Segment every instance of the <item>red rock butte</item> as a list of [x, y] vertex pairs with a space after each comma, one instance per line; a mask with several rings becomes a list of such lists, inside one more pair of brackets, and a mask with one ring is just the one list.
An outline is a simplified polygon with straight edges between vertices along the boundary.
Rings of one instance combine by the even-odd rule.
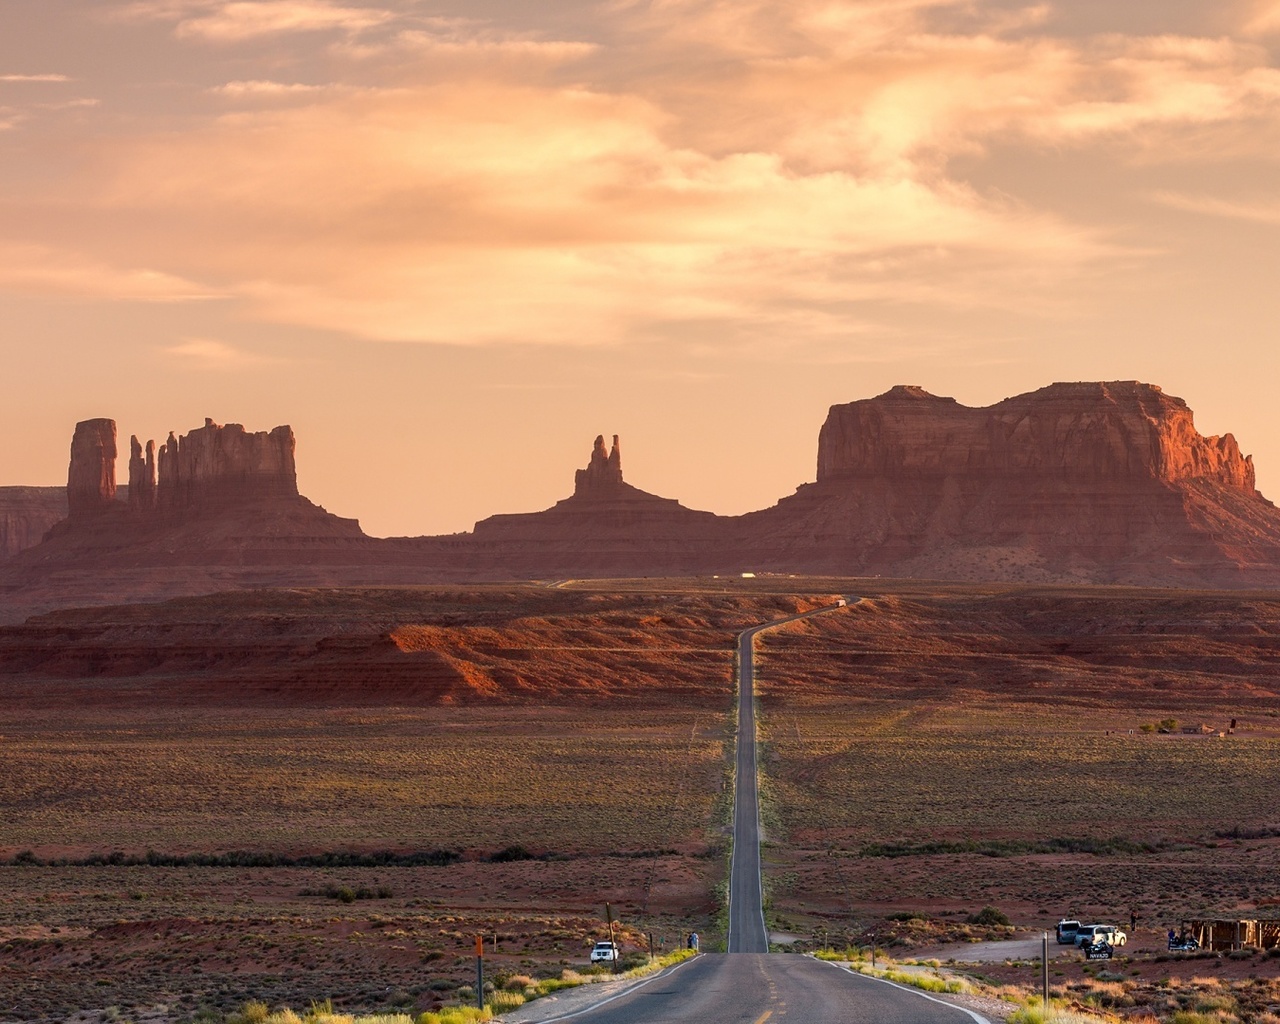
[[1253, 495], [1254, 471], [1251, 458], [1242, 456], [1233, 436], [1203, 438], [1194, 428], [1191, 411], [1181, 399], [1165, 396], [1159, 387], [1134, 382], [1057, 384], [983, 408], [969, 408], [911, 386], [899, 386], [876, 398], [832, 407], [819, 436], [817, 481], [917, 476], [952, 478], [963, 476], [1062, 481], [1095, 486], [1111, 482], [1155, 480], [1172, 485], [1185, 481], [1208, 480]]
[[[908, 386], [830, 409], [818, 439], [816, 479], [766, 510], [725, 518], [647, 492], [624, 481], [619, 438], [598, 437], [570, 495], [544, 511], [490, 516], [466, 534], [381, 540], [365, 536], [355, 521], [332, 516], [297, 493], [294, 432], [286, 425], [258, 433], [212, 422], [160, 446], [131, 439], [127, 499], [115, 488], [116, 430], [113, 420], [87, 420], [75, 427], [66, 495], [67, 519], [50, 529], [41, 542], [0, 564], [1, 615], [67, 603], [274, 585], [376, 584], [756, 572], [899, 576], [951, 580], [1239, 587], [1280, 586], [1280, 512], [1255, 489], [1254, 467], [1231, 436], [1203, 437], [1183, 401], [1141, 382], [1059, 383], [979, 409]], [[28, 537], [56, 511], [44, 489], [7, 488], [0, 494], [8, 538]]]

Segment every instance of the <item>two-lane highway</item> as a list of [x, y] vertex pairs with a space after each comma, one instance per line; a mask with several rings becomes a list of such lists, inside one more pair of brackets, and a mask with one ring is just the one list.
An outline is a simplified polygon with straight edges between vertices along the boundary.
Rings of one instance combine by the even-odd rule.
[[808, 957], [782, 954], [702, 955], [701, 956], [594, 1009], [561, 1017], [544, 1018], [545, 1022], [572, 1021], [576, 1024], [976, 1024], [967, 1012]]
[[[754, 638], [763, 631], [844, 607], [842, 602], [767, 623], [743, 632], [739, 638], [737, 732], [734, 799], [734, 841], [730, 872], [728, 955], [703, 954], [587, 1009], [557, 1015], [552, 1004], [533, 1003], [534, 1014], [520, 1019], [585, 1024], [911, 1024], [987, 1024], [981, 1017], [909, 989], [859, 975], [806, 956], [769, 954], [762, 895], [754, 685]], [[539, 1006], [546, 1006], [546, 1014], [535, 1014]]]
[[844, 607], [842, 602], [755, 626], [741, 633], [738, 642], [738, 694], [733, 833], [729, 894], [729, 919], [727, 949], [729, 953], [767, 953], [770, 948], [764, 916], [760, 851], [761, 836], [758, 795], [758, 774], [754, 690], [754, 640], [760, 632]]

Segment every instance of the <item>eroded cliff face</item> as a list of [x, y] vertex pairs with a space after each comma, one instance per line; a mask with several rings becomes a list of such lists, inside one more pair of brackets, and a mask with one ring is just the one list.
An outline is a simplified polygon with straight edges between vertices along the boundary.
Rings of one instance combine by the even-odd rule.
[[575, 471], [575, 495], [586, 495], [606, 493], [622, 485], [624, 481], [621, 468], [619, 435], [613, 435], [612, 449], [606, 453], [604, 436], [599, 434], [595, 440], [592, 453], [587, 468]]
[[116, 498], [115, 460], [117, 456], [116, 425], [112, 419], [99, 418], [78, 422], [75, 428], [71, 445], [68, 474], [67, 495], [69, 514], [72, 519], [101, 514], [112, 506]]
[[[130, 441], [128, 507], [132, 513], [159, 511], [193, 513], [248, 506], [276, 499], [299, 499], [294, 456], [296, 441], [289, 425], [252, 433], [239, 424], [220, 425], [207, 418], [204, 426], [179, 437], [172, 432], [159, 450], [150, 439], [144, 448], [135, 434]], [[67, 497], [71, 518], [78, 520], [118, 512], [115, 466], [117, 454], [115, 420], [95, 419], [78, 423], [73, 437], [68, 475]]]
[[62, 487], [35, 487], [12, 486], [0, 488], [0, 561], [38, 544], [49, 529], [68, 516], [67, 491]]
[[818, 483], [847, 479], [911, 480], [926, 477], [1003, 477], [1083, 484], [1208, 481], [1249, 494], [1255, 493], [1254, 467], [1231, 435], [1205, 438], [1195, 429], [1191, 410], [1181, 399], [1165, 395], [1158, 386], [1136, 382], [1060, 383], [983, 408], [964, 407], [952, 399], [934, 396], [917, 387], [899, 386], [878, 397], [832, 407], [819, 435]]
[[137, 487], [141, 496], [153, 493], [155, 507], [183, 510], [284, 498], [298, 498], [295, 461], [296, 440], [289, 425], [252, 433], [239, 424], [220, 425], [207, 418], [204, 426], [177, 438], [172, 431], [152, 461], [154, 442], [147, 442], [148, 458], [131, 458], [131, 495], [135, 485], [133, 473], [138, 472]]
[[623, 481], [619, 436], [613, 436], [611, 449], [606, 449], [604, 435], [598, 435], [586, 468], [575, 470], [575, 493], [542, 512], [495, 515], [476, 523], [474, 535], [468, 542], [470, 563], [478, 568], [486, 563], [529, 575], [651, 574], [657, 572], [697, 571], [717, 558], [728, 520], [683, 506], [677, 500], [654, 495]]
[[575, 472], [573, 493], [544, 511], [493, 516], [477, 523], [473, 534], [379, 540], [365, 536], [356, 521], [334, 517], [297, 494], [293, 432], [287, 427], [256, 433], [212, 423], [158, 446], [131, 439], [128, 505], [114, 491], [115, 424], [105, 419], [78, 425], [68, 480], [78, 514], [52, 528], [44, 542], [9, 559], [0, 573], [0, 615], [13, 617], [50, 607], [264, 586], [394, 585], [449, 581], [735, 574], [742, 571], [983, 581], [1245, 587], [1280, 587], [1280, 511], [1255, 490], [1253, 466], [1232, 437], [1200, 436], [1187, 405], [1150, 384], [1114, 382], [1057, 384], [983, 408], [969, 408], [910, 386], [831, 409], [818, 440], [818, 478], [768, 509], [737, 517], [715, 516], [641, 490], [623, 479], [619, 441], [597, 437], [585, 466]]
[[983, 408], [970, 408], [904, 385], [875, 398], [833, 407], [820, 433], [817, 483], [804, 485], [773, 508], [744, 518], [749, 542], [769, 563], [836, 572], [954, 579], [1238, 586], [1280, 578], [1280, 512], [1256, 491], [1253, 465], [1230, 436], [1205, 438], [1196, 431], [1188, 405], [1154, 386], [1136, 382], [1060, 383]]

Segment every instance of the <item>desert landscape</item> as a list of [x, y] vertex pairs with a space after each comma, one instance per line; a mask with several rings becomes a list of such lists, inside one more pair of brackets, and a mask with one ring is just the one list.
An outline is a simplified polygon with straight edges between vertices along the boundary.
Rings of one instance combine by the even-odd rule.
[[[339, 1011], [423, 1013], [453, 1003], [474, 977], [473, 936], [489, 935], [492, 977], [552, 977], [583, 969], [609, 902], [631, 954], [670, 950], [695, 930], [711, 950], [723, 939], [734, 639], [742, 628], [851, 596], [850, 607], [762, 635], [758, 652], [768, 922], [780, 951], [880, 947], [882, 957], [945, 959], [968, 942], [1036, 936], [1062, 916], [1140, 923], [1123, 952], [1124, 984], [1102, 980], [1078, 955], [1054, 962], [1054, 989], [1077, 1008], [1128, 1005], [1162, 1020], [1184, 1006], [1156, 984], [1163, 977], [1202, 997], [1207, 977], [1225, 993], [1275, 972], [1266, 953], [1208, 961], [1164, 955], [1163, 931], [1187, 917], [1273, 914], [1280, 834], [1274, 811], [1280, 744], [1280, 602], [1270, 593], [910, 583], [869, 579], [704, 577], [543, 585], [263, 591], [51, 613], [0, 630], [6, 819], [0, 829], [6, 924], [0, 951], [0, 1000], [12, 1020], [67, 1020], [75, 1012], [160, 1020], [215, 1020], [254, 1000], [300, 1008], [327, 1000]], [[1017, 959], [962, 968], [996, 990], [1030, 992], [1039, 968]], [[1267, 1001], [1233, 1002], [1239, 1021], [1264, 1021]], [[1012, 926], [970, 922], [993, 906]]]
[[0, 36], [0, 1024], [1280, 1024], [1280, 431], [1276, 431], [1280, 0], [561, 0], [2, 0]]
[[[765, 921], [776, 952], [884, 959], [946, 973], [989, 1019], [1022, 1022], [1034, 1007], [1030, 941], [1066, 916], [1138, 925], [1102, 973], [1078, 954], [1054, 959], [1054, 990], [1064, 1012], [1199, 1024], [1197, 1005], [1214, 1003], [1217, 1023], [1269, 1024], [1275, 960], [1262, 948], [1170, 956], [1163, 936], [1189, 919], [1277, 917], [1280, 856], [1280, 597], [1256, 586], [1280, 577], [1280, 519], [1233, 439], [1199, 436], [1184, 403], [1144, 384], [1053, 385], [981, 411], [910, 388], [832, 409], [819, 441], [818, 478], [772, 508], [733, 519], [692, 511], [623, 482], [620, 440], [598, 438], [570, 496], [545, 512], [490, 517], [458, 537], [376, 539], [298, 493], [292, 432], [213, 423], [159, 445], [131, 438], [128, 487], [116, 485], [117, 425], [82, 420], [72, 440], [64, 518], [0, 565], [0, 738], [5, 754], [0, 831], [0, 1018], [18, 1020], [248, 1021], [271, 1011], [432, 1017], [475, 1001], [474, 940], [485, 943], [491, 1013], [612, 972], [586, 962], [592, 944], [615, 928], [630, 968], [679, 950], [695, 931], [710, 952], [727, 944], [739, 632], [820, 608], [826, 612], [761, 633], [755, 652]], [[9, 537], [20, 540], [60, 507], [40, 489], [10, 489]], [[889, 573], [812, 572], [813, 563], [883, 567]]]

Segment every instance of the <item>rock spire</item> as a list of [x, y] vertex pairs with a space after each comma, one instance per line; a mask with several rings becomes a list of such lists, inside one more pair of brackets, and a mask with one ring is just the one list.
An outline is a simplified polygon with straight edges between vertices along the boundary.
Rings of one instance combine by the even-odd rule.
[[595, 494], [615, 489], [623, 484], [619, 438], [618, 435], [613, 435], [611, 450], [606, 451], [604, 436], [600, 434], [595, 440], [590, 460], [586, 468], [575, 472], [575, 495]]
[[117, 456], [117, 433], [114, 419], [98, 418], [77, 423], [71, 445], [67, 487], [68, 511], [71, 519], [96, 515], [108, 509], [116, 499], [115, 461]]

